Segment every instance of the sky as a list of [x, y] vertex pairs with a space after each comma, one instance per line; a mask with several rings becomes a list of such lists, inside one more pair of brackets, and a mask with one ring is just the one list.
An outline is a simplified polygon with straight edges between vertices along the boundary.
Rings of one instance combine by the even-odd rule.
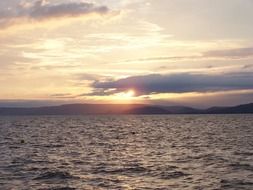
[[253, 0], [107, 0], [9, 0], [0, 2], [0, 106], [30, 106], [53, 105], [67, 103], [138, 103], [168, 105], [183, 105], [203, 108], [213, 106], [224, 106], [241, 104], [253, 102], [253, 11]]

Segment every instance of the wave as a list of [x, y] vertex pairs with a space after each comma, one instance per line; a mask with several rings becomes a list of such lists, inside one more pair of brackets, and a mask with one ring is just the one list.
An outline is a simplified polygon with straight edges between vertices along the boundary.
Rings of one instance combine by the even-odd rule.
[[40, 190], [77, 190], [75, 188], [69, 187], [53, 187], [53, 188], [39, 189]]
[[79, 178], [77, 177], [72, 175], [68, 172], [64, 171], [50, 171], [39, 175], [38, 177], [34, 178], [34, 180], [40, 180], [55, 179], [70, 179]]

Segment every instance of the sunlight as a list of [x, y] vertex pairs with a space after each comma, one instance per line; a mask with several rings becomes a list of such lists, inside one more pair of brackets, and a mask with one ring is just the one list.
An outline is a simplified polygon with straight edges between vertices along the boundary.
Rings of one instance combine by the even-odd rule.
[[136, 96], [134, 95], [136, 94], [134, 90], [132, 89], [129, 90], [124, 92], [122, 92], [115, 94], [116, 96], [122, 99], [130, 99]]

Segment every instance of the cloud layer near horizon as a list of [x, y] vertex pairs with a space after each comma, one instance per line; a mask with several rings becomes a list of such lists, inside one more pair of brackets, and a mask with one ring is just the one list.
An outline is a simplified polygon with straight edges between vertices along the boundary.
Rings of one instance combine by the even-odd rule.
[[105, 95], [112, 94], [130, 89], [134, 89], [138, 95], [147, 95], [161, 93], [178, 93], [201, 92], [214, 92], [236, 90], [253, 90], [253, 73], [237, 73], [209, 75], [207, 74], [198, 74], [180, 73], [178, 74], [173, 74], [165, 75], [155, 74], [140, 76], [135, 76], [108, 82], [97, 82], [93, 83], [92, 87], [98, 90], [91, 95]]

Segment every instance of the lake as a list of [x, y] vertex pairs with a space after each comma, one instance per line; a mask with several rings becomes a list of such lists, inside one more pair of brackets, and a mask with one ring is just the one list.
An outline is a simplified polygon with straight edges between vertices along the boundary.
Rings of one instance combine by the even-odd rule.
[[105, 189], [116, 190], [120, 189], [131, 190], [163, 190], [167, 189], [186, 190], [244, 189], [253, 190], [253, 115], [148, 115], [97, 116], [49, 116], [15, 117], [0, 117], [0, 190], [80, 190]]

